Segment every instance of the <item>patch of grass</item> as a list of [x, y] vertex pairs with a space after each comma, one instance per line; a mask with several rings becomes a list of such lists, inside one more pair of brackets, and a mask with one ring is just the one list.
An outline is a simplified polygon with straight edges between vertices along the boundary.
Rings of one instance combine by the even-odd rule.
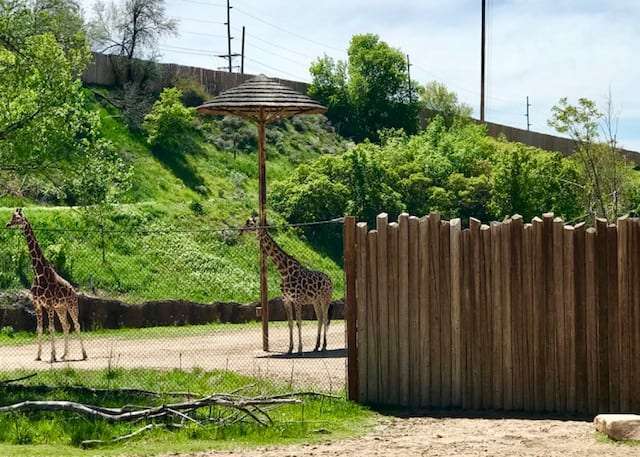
[[596, 440], [601, 443], [606, 444], [617, 446], [621, 446], [640, 447], [640, 440], [631, 440], [617, 441], [612, 439], [607, 435], [603, 433], [599, 432], [595, 432]]
[[[194, 452], [208, 449], [315, 441], [329, 437], [337, 438], [361, 433], [372, 423], [374, 415], [367, 410], [343, 399], [307, 398], [303, 405], [288, 405], [272, 411], [274, 426], [262, 427], [251, 424], [239, 424], [224, 426], [209, 425], [198, 427], [189, 425], [178, 431], [156, 430], [120, 445], [110, 445], [91, 451], [82, 451], [77, 444], [86, 439], [107, 439], [130, 432], [143, 424], [111, 424], [101, 420], [88, 420], [73, 414], [45, 412], [22, 414], [0, 415], [0, 454], [7, 457], [44, 455], [61, 456], [94, 455], [109, 456], [113, 455], [142, 456], [173, 452]], [[153, 399], [129, 394], [86, 394], [64, 388], [70, 385], [81, 385], [100, 388], [129, 387], [163, 392], [186, 391], [197, 393], [230, 392], [245, 386], [244, 394], [249, 396], [285, 393], [287, 387], [264, 380], [221, 371], [162, 371], [142, 369], [130, 370], [76, 370], [66, 369], [43, 372], [25, 383], [54, 385], [60, 388], [45, 394], [0, 387], [0, 396], [3, 405], [27, 399], [53, 399], [78, 401], [106, 407], [127, 404], [149, 405], [167, 402], [168, 398]], [[200, 412], [202, 418], [208, 417], [209, 410]], [[15, 376], [20, 373], [5, 373], [5, 377]], [[214, 408], [213, 415], [222, 413]]]

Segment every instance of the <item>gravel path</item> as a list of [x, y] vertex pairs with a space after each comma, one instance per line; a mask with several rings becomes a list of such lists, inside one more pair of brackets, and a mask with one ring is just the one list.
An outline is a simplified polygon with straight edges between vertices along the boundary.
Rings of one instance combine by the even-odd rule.
[[[52, 364], [34, 361], [37, 346], [33, 344], [17, 346], [0, 346], [0, 370], [26, 369], [31, 370], [70, 367], [81, 369], [105, 368], [110, 364], [115, 367], [132, 368], [159, 368], [163, 369], [178, 368], [227, 369], [249, 375], [266, 377], [289, 381], [293, 375], [294, 383], [326, 390], [338, 390], [344, 386], [345, 377], [344, 325], [342, 321], [332, 323], [329, 330], [328, 351], [315, 353], [310, 351], [315, 347], [316, 323], [312, 321], [303, 322], [303, 337], [304, 353], [290, 356], [281, 352], [288, 348], [288, 329], [286, 325], [275, 325], [270, 328], [270, 345], [273, 352], [262, 352], [262, 337], [260, 327], [224, 328], [205, 335], [189, 335], [186, 327], [184, 336], [136, 339], [117, 337], [91, 337], [84, 342], [90, 359], [84, 361], [74, 360]], [[70, 345], [71, 357], [79, 357], [78, 343], [72, 338]], [[60, 336], [55, 340], [59, 358], [62, 353], [63, 341]], [[43, 357], [49, 358], [49, 343], [47, 339], [43, 346]]]
[[393, 418], [385, 417], [373, 430], [363, 437], [339, 441], [297, 446], [260, 448], [251, 450], [245, 450], [192, 454], [188, 457], [304, 457], [369, 456], [373, 457], [412, 456], [430, 457], [443, 456], [469, 457], [475, 456], [516, 457], [581, 457], [585, 456], [612, 457], [639, 457], [640, 448], [616, 444], [601, 443], [596, 440], [594, 426], [590, 422], [550, 420], [444, 418]]

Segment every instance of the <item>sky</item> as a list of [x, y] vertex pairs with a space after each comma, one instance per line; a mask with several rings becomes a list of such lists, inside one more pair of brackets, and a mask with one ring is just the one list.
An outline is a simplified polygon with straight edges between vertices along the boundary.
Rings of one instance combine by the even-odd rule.
[[[526, 97], [529, 96], [531, 130], [554, 133], [547, 125], [552, 106], [563, 96], [575, 102], [578, 97], [592, 98], [603, 110], [610, 91], [619, 122], [618, 139], [624, 148], [640, 151], [640, 58], [640, 0], [487, 0], [487, 120], [526, 129]], [[476, 117], [479, 109], [480, 65], [481, 0], [231, 0], [232, 53], [240, 53], [242, 25], [246, 27], [245, 54], [245, 73], [258, 73], [309, 82], [309, 64], [323, 54], [344, 60], [350, 38], [357, 33], [377, 33], [381, 39], [410, 56], [412, 78], [422, 83], [437, 79], [457, 93], [460, 100], [473, 106]], [[210, 68], [222, 67], [227, 62], [215, 56], [227, 52], [225, 0], [166, 0], [168, 15], [179, 21], [178, 36], [162, 39], [159, 48], [161, 61]], [[86, 16], [91, 17], [93, 0], [81, 0]]]

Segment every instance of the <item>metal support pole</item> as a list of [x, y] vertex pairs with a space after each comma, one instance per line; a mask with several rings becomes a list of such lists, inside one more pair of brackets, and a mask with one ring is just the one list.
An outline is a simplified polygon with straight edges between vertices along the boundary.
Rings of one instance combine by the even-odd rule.
[[482, 17], [481, 44], [481, 83], [480, 106], [480, 121], [485, 121], [485, 75], [486, 71], [485, 64], [486, 40], [486, 0], [482, 0]]
[[241, 54], [241, 74], [244, 74], [244, 70], [245, 52], [245, 26], [243, 26], [242, 29], [242, 35]]
[[[267, 226], [266, 205], [266, 162], [265, 139], [265, 124], [264, 115], [262, 112], [258, 124], [259, 152], [258, 158], [259, 178], [259, 222], [262, 227]], [[267, 272], [267, 255], [266, 257], [264, 246], [260, 246], [260, 297], [263, 339], [263, 349], [265, 352], [269, 351], [269, 310], [268, 295]]]

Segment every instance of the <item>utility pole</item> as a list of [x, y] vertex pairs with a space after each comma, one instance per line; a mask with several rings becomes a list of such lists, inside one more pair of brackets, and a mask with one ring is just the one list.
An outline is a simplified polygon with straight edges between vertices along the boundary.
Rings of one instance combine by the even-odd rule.
[[409, 89], [408, 96], [409, 102], [411, 105], [412, 101], [412, 87], [411, 80], [410, 67], [411, 67], [409, 55], [407, 53], [406, 58], [407, 69], [408, 81], [408, 91]]
[[233, 70], [232, 62], [231, 47], [231, 42], [232, 38], [231, 36], [230, 15], [230, 11], [232, 7], [230, 5], [230, 0], [226, 0], [227, 8], [227, 19], [226, 24], [227, 28], [228, 48], [228, 71], [231, 73]]
[[482, 5], [481, 44], [481, 79], [480, 102], [480, 121], [485, 121], [485, 59], [486, 37], [486, 0], [482, 0]]
[[233, 8], [230, 4], [230, 0], [226, 0], [227, 10], [227, 21], [223, 24], [227, 26], [228, 54], [218, 55], [219, 58], [228, 59], [228, 65], [225, 67], [220, 67], [217, 69], [228, 69], [228, 72], [233, 72], [233, 58], [241, 55], [239, 54], [233, 54], [231, 51], [231, 40], [234, 38], [231, 36], [230, 15], [230, 10]]
[[529, 108], [532, 106], [529, 101], [529, 96], [527, 96], [526, 99], [526, 115], [525, 113], [527, 125], [527, 130], [529, 131], [532, 124], [530, 122], [530, 112]]
[[242, 27], [241, 57], [241, 65], [240, 70], [241, 68], [241, 74], [244, 74], [244, 70], [245, 50], [245, 26]]

